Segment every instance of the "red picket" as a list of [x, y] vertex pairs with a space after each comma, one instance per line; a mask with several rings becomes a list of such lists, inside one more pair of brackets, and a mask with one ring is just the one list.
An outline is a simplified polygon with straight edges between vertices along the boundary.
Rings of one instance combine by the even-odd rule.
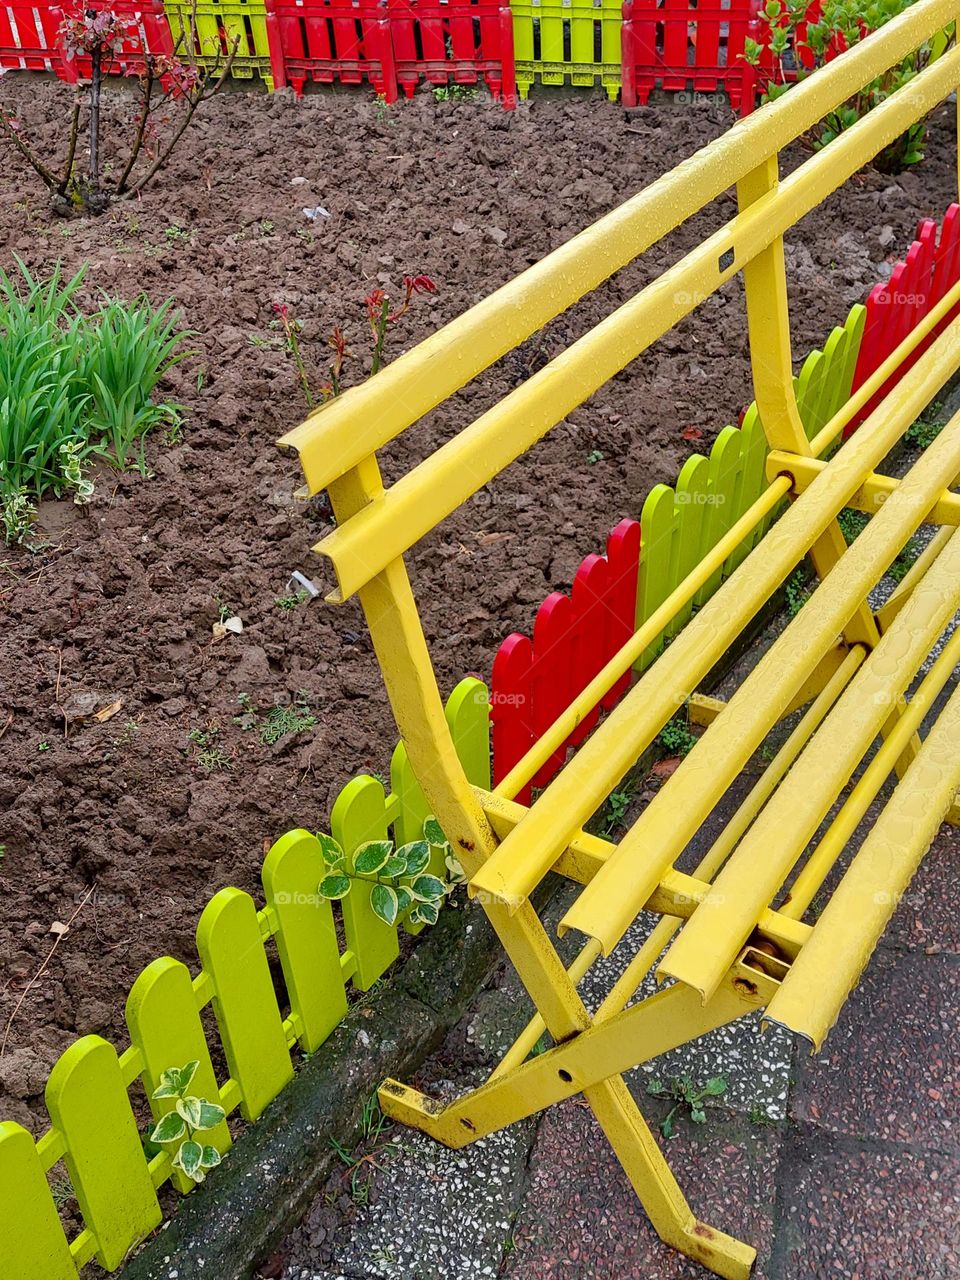
[[[103, 74], [111, 76], [139, 76], [144, 72], [146, 56], [173, 58], [174, 49], [170, 26], [161, 0], [83, 0], [82, 4], [64, 7], [67, 16], [79, 16], [85, 10], [108, 10], [123, 19], [124, 31], [116, 49], [103, 63]], [[92, 73], [91, 57], [85, 54], [66, 59], [59, 41], [53, 67], [59, 78], [73, 84], [78, 78], [89, 79]], [[164, 89], [170, 88], [169, 77], [164, 77]]]
[[[612, 620], [608, 603], [610, 592], [610, 565], [604, 557], [590, 554], [581, 564], [574, 578], [571, 594], [575, 615], [576, 638], [574, 659], [576, 687], [566, 701], [566, 706], [598, 674], [608, 659], [610, 648], [609, 636], [612, 630]], [[578, 746], [595, 726], [599, 718], [600, 708], [598, 703], [584, 718], [568, 740], [570, 745]]]
[[14, 0], [0, 6], [0, 68], [27, 70], [56, 70], [60, 61], [60, 55], [57, 45], [57, 31], [63, 15], [46, 5], [34, 7], [31, 3]]
[[715, 93], [719, 87], [725, 89], [734, 109], [753, 107], [755, 72], [741, 56], [755, 16], [756, 0], [729, 0], [729, 8], [720, 0], [627, 0], [623, 7], [622, 52], [622, 106], [630, 108], [646, 104], [654, 88], [675, 92], [691, 90], [695, 94]]
[[[610, 588], [608, 599], [610, 622], [609, 647], [605, 661], [609, 660], [632, 636], [636, 627], [637, 594], [641, 536], [641, 525], [636, 521], [626, 517], [612, 530], [607, 543], [607, 559], [610, 565]], [[604, 699], [605, 709], [611, 709], [630, 687], [631, 677], [628, 671], [611, 689]]]
[[[874, 286], [866, 302], [867, 318], [853, 381], [853, 390], [858, 390], [913, 329], [960, 278], [960, 206], [953, 204], [946, 213], [938, 236], [936, 223], [928, 219], [919, 224], [917, 236], [904, 261], [895, 267], [888, 282]], [[854, 418], [844, 432], [845, 439], [867, 418], [897, 379], [913, 365], [960, 309], [959, 306], [934, 330], [902, 364], [900, 369]]]
[[[553, 592], [539, 607], [533, 626], [533, 666], [531, 675], [532, 697], [532, 723], [535, 739], [541, 737], [569, 704], [574, 695], [573, 685], [576, 677], [574, 650], [576, 614], [571, 599], [559, 592]], [[566, 755], [565, 746], [552, 754], [533, 779], [533, 786], [545, 787], [563, 765]]]
[[[532, 642], [516, 632], [504, 641], [495, 657], [491, 682], [494, 780], [499, 782], [626, 642], [634, 632], [640, 547], [640, 524], [626, 518], [608, 535], [606, 556], [588, 555], [576, 572], [569, 597], [555, 591], [539, 608], [534, 625]], [[601, 708], [610, 710], [629, 688], [631, 677], [628, 671], [582, 721], [534, 777], [532, 786], [545, 787], [560, 768], [569, 746], [578, 746], [596, 724]], [[531, 791], [529, 786], [516, 798], [528, 804]]]
[[271, 70], [275, 88], [292, 86], [297, 96], [301, 95], [306, 82], [358, 84], [368, 81], [387, 102], [395, 102], [398, 96], [397, 77], [386, 0], [266, 0], [266, 19], [270, 40]]
[[407, 97], [412, 97], [421, 78], [438, 87], [450, 84], [475, 85], [483, 78], [495, 99], [501, 99], [506, 108], [516, 107], [512, 14], [505, 0], [387, 0], [391, 35], [399, 83]]
[[[532, 722], [531, 673], [533, 661], [533, 647], [529, 638], [515, 632], [504, 640], [496, 653], [492, 667], [490, 700], [491, 704], [492, 744], [495, 784], [504, 779], [532, 746], [535, 740]], [[527, 806], [531, 800], [531, 787], [528, 783], [514, 798]]]

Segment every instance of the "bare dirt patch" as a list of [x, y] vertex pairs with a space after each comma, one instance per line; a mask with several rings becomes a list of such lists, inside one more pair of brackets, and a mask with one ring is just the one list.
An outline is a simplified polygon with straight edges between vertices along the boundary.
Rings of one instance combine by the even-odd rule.
[[[52, 217], [38, 186], [9, 153], [0, 154], [0, 264], [9, 269], [17, 252], [33, 271], [89, 264], [88, 290], [178, 300], [197, 354], [176, 369], [166, 390], [189, 409], [182, 444], [149, 446], [150, 477], [103, 475], [90, 511], [45, 503], [40, 522], [50, 545], [37, 554], [0, 547], [0, 843], [6, 848], [0, 867], [0, 1024], [4, 1023], [52, 944], [51, 923], [66, 920], [94, 882], [97, 887], [16, 1017], [0, 1069], [2, 1117], [42, 1127], [42, 1088], [51, 1063], [75, 1036], [93, 1031], [123, 1041], [123, 998], [141, 968], [163, 952], [192, 961], [195, 920], [210, 894], [228, 883], [254, 890], [264, 849], [290, 826], [322, 827], [339, 787], [361, 770], [386, 773], [396, 735], [359, 610], [314, 603], [286, 611], [276, 604], [295, 568], [326, 584], [326, 568], [308, 550], [330, 521], [325, 499], [295, 504], [296, 466], [273, 449], [274, 439], [303, 415], [294, 376], [271, 326], [273, 301], [287, 302], [315, 355], [333, 324], [344, 323], [361, 347], [363, 295], [376, 285], [399, 291], [404, 273], [426, 272], [439, 283], [436, 299], [413, 310], [399, 340], [406, 346], [456, 315], [723, 130], [731, 118], [718, 110], [653, 107], [629, 120], [605, 99], [545, 97], [509, 115], [486, 101], [438, 103], [423, 95], [386, 116], [360, 93], [289, 99], [230, 92], [214, 103], [154, 189], [96, 220]], [[652, 484], [672, 481], [686, 456], [707, 446], [751, 397], [741, 291], [732, 285], [613, 382], [415, 552], [411, 566], [443, 687], [472, 670], [487, 676], [496, 646], [514, 628], [528, 629], [538, 602], [569, 582], [576, 565], [623, 515], [637, 516]], [[955, 194], [954, 128], [948, 111], [935, 126], [926, 165], [896, 181], [870, 172], [804, 223], [790, 239], [796, 352], [803, 357], [908, 247], [918, 217], [940, 217]], [[516, 385], [734, 211], [729, 196], [510, 357], [388, 451], [388, 477]], [[59, 84], [7, 76], [0, 93], [30, 131], [56, 138], [69, 93]], [[317, 725], [268, 745], [234, 722], [241, 693], [263, 710], [302, 692]], [[64, 716], [83, 699], [123, 708], [105, 722]], [[244, 632], [215, 642], [211, 631], [222, 606], [243, 618]], [[197, 733], [224, 757], [212, 768]], [[310, 222], [302, 211], [319, 205], [330, 214]]]

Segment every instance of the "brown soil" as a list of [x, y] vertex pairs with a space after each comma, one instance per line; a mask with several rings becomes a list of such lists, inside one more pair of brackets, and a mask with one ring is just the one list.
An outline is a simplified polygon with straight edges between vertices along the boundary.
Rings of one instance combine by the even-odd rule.
[[[197, 354], [176, 369], [166, 390], [189, 408], [182, 444], [150, 444], [151, 478], [107, 475], [86, 515], [65, 503], [44, 506], [45, 550], [0, 549], [0, 724], [5, 765], [1, 776], [0, 1028], [52, 945], [51, 923], [67, 920], [91, 885], [97, 889], [18, 1011], [0, 1067], [0, 1116], [43, 1126], [41, 1092], [50, 1064], [76, 1035], [97, 1031], [123, 1043], [122, 1001], [141, 967], [165, 951], [192, 963], [194, 924], [208, 896], [228, 883], [255, 890], [264, 848], [291, 826], [322, 827], [339, 787], [361, 770], [386, 772], [396, 735], [359, 610], [314, 603], [286, 612], [275, 603], [296, 568], [326, 585], [326, 569], [309, 551], [330, 518], [324, 500], [295, 505], [296, 466], [273, 449], [273, 439], [302, 415], [295, 379], [271, 325], [273, 301], [289, 303], [319, 364], [324, 334], [343, 322], [363, 350], [362, 295], [378, 284], [397, 291], [404, 273], [427, 272], [440, 284], [436, 300], [413, 309], [391, 353], [426, 335], [721, 131], [730, 117], [714, 109], [651, 108], [629, 120], [606, 100], [548, 96], [507, 115], [486, 101], [436, 104], [427, 94], [385, 116], [361, 93], [291, 99], [230, 92], [214, 103], [153, 191], [99, 219], [64, 221], [48, 214], [44, 193], [8, 152], [0, 155], [0, 265], [19, 253], [34, 272], [89, 263], [88, 288], [178, 300]], [[733, 285], [608, 387], [414, 553], [413, 574], [443, 688], [471, 670], [487, 675], [498, 643], [514, 628], [529, 628], [536, 607], [627, 513], [636, 517], [652, 484], [672, 480], [692, 449], [703, 449], [750, 397], [742, 298]], [[952, 115], [937, 123], [924, 169], [896, 180], [869, 173], [805, 222], [790, 242], [796, 351], [805, 356], [906, 247], [920, 216], [941, 216], [956, 188]], [[466, 390], [388, 454], [388, 476], [481, 411], [622, 301], [734, 209], [724, 200]], [[285, 701], [305, 689], [319, 723], [268, 748], [233, 722], [240, 692], [262, 708]], [[56, 83], [7, 76], [0, 92], [33, 136], [61, 137], [68, 92]], [[80, 693], [124, 704], [110, 721], [64, 728], [63, 708]], [[205, 770], [187, 735], [217, 726], [230, 769]], [[243, 635], [212, 639], [221, 602], [243, 618]], [[309, 223], [302, 209], [320, 204], [331, 216]]]

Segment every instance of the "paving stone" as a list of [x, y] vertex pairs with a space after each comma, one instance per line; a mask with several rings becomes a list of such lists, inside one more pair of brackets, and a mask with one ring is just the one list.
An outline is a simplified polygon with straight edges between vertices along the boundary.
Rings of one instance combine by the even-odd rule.
[[943, 826], [897, 907], [884, 936], [884, 945], [926, 950], [931, 949], [960, 955], [960, 914], [956, 897], [957, 869], [960, 864], [960, 832], [952, 826]]
[[[698, 1084], [718, 1075], [727, 1081], [727, 1090], [723, 1097], [724, 1107], [748, 1114], [760, 1108], [771, 1119], [785, 1118], [793, 1052], [791, 1035], [777, 1027], [761, 1034], [759, 1013], [748, 1015], [642, 1065], [634, 1075], [645, 1081], [653, 1075], [667, 1079], [687, 1074]], [[656, 918], [644, 913], [630, 928], [621, 944], [609, 957], [601, 958], [581, 983], [580, 989], [589, 1007], [595, 1008], [656, 924]], [[638, 993], [639, 999], [658, 990], [655, 977], [651, 972], [644, 981]]]
[[956, 1156], [858, 1143], [825, 1134], [822, 1130], [805, 1129], [785, 1140], [780, 1167], [782, 1219], [776, 1251], [777, 1271], [782, 1280], [957, 1280], [960, 1272], [960, 1166]]
[[[591, 1112], [582, 1101], [573, 1099], [549, 1110], [540, 1124], [530, 1163], [531, 1186], [518, 1220], [504, 1275], [512, 1280], [704, 1280], [707, 1271], [663, 1245], [655, 1233]], [[776, 1128], [760, 1128], [714, 1114], [702, 1128], [683, 1122], [681, 1135], [667, 1143], [659, 1139], [696, 1214], [710, 1225], [752, 1243], [761, 1255], [753, 1280], [769, 1280], [768, 1258], [771, 1247], [775, 1176], [780, 1138]]]
[[921, 952], [898, 952], [880, 947], [874, 955], [860, 985], [847, 1002], [818, 1059], [804, 1055], [799, 1062], [797, 1085], [791, 1101], [791, 1114], [799, 1121], [813, 1121], [827, 1129], [857, 1137], [892, 1140], [909, 1144], [921, 1141], [930, 1147], [960, 1151], [960, 960], [947, 954], [929, 956]]
[[460, 1151], [450, 1151], [415, 1130], [395, 1131], [396, 1152], [383, 1157], [376, 1181], [375, 1198], [354, 1217], [349, 1239], [337, 1250], [335, 1270], [290, 1269], [286, 1273], [288, 1280], [334, 1280], [364, 1277], [373, 1280], [471, 1280], [498, 1275], [504, 1248], [520, 1199], [534, 1123], [529, 1120], [479, 1141]]

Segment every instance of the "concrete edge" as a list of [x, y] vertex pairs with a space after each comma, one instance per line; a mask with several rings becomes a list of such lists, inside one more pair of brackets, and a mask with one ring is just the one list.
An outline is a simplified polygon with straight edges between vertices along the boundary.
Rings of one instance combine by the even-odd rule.
[[[177, 1211], [123, 1268], [119, 1280], [209, 1280], [213, 1276], [244, 1280], [297, 1223], [338, 1162], [331, 1137], [349, 1147], [359, 1137], [362, 1106], [387, 1075], [408, 1080], [461, 1017], [502, 956], [501, 948], [480, 907], [446, 910], [399, 971], [372, 1000], [352, 1009], [326, 1042], [302, 1067], [255, 1123], [246, 1128], [214, 1176], [180, 1201]], [[544, 901], [561, 883], [551, 879]]]

